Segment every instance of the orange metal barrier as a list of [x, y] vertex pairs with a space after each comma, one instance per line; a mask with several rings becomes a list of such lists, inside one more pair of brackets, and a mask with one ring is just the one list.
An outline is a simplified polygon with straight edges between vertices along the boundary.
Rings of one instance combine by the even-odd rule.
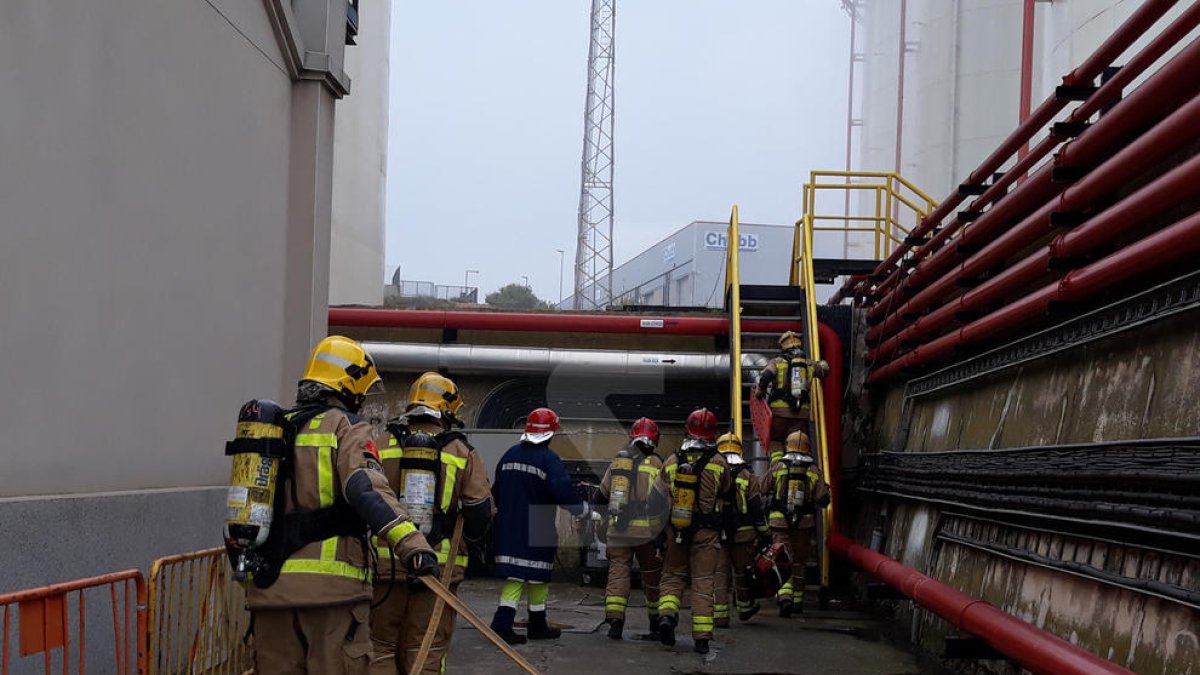
[[[105, 668], [100, 672], [113, 672], [119, 675], [146, 673], [146, 635], [147, 587], [143, 574], [135, 569], [110, 574], [1, 595], [0, 600], [3, 616], [3, 636], [0, 651], [0, 675], [8, 675], [14, 662], [11, 655], [14, 606], [16, 615], [20, 660], [41, 654], [46, 675], [56, 670], [66, 675], [74, 672], [84, 675], [88, 663], [86, 622], [88, 594], [94, 598], [107, 588], [110, 599], [114, 642], [114, 669]], [[72, 671], [72, 663], [77, 663], [79, 669]], [[61, 663], [60, 668], [54, 668], [55, 660]], [[72, 633], [72, 622], [77, 630]]]
[[249, 615], [245, 608], [244, 589], [232, 580], [224, 548], [215, 548], [158, 559], [152, 564], [150, 575], [149, 654], [149, 674], [154, 675], [203, 674], [207, 675], [240, 674], [250, 668], [250, 651], [244, 639], [249, 626]]

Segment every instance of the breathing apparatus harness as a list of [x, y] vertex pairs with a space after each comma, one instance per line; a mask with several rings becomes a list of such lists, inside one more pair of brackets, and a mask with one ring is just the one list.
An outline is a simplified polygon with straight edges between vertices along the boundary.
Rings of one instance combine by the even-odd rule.
[[799, 452], [786, 452], [781, 459], [786, 471], [776, 483], [773, 498], [773, 510], [782, 512], [789, 526], [794, 526], [803, 516], [816, 514], [816, 505], [812, 497], [813, 487], [810, 480], [809, 469], [814, 463], [812, 456]]
[[612, 529], [619, 532], [627, 529], [631, 521], [637, 518], [644, 518], [648, 512], [646, 500], [634, 501], [634, 494], [637, 488], [639, 467], [654, 451], [653, 446], [634, 441], [617, 453], [612, 463], [609, 495], [607, 503]]
[[720, 531], [723, 541], [725, 537], [724, 518], [721, 508], [723, 496], [719, 495], [714, 502], [713, 511], [707, 513], [699, 512], [700, 491], [703, 474], [708, 464], [717, 453], [714, 446], [698, 441], [685, 441], [684, 445], [676, 452], [676, 466], [674, 478], [672, 482], [672, 500], [670, 521], [675, 531], [675, 543], [690, 542], [699, 529], [712, 529]]
[[[241, 582], [251, 581], [257, 588], [268, 588], [277, 580], [284, 562], [293, 554], [307, 544], [341, 536], [353, 537], [359, 540], [366, 560], [371, 560], [369, 527], [342, 496], [333, 505], [316, 509], [287, 512], [287, 498], [290, 494], [293, 504], [299, 504], [295, 478], [295, 443], [298, 430], [313, 418], [335, 408], [327, 403], [307, 402], [286, 412], [271, 400], [251, 400], [241, 408], [237, 437], [226, 444], [225, 454], [234, 458], [233, 476], [227, 503], [226, 548], [234, 569], [234, 578]], [[246, 465], [261, 466], [255, 479], [256, 487], [244, 492]], [[340, 410], [355, 424], [359, 418], [352, 412]], [[258, 528], [255, 538], [245, 536], [252, 528]]]

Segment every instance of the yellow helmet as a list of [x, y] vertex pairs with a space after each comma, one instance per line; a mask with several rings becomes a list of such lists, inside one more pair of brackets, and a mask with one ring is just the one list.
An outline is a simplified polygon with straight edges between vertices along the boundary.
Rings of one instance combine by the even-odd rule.
[[797, 431], [788, 435], [785, 442], [786, 452], [797, 452], [807, 454], [811, 454], [811, 447], [808, 435], [802, 431]]
[[779, 340], [779, 344], [781, 351], [787, 351], [793, 349], [803, 350], [803, 341], [800, 335], [792, 331], [787, 331], [780, 336]]
[[716, 441], [717, 451], [722, 453], [731, 452], [741, 456], [743, 452], [742, 442], [738, 436], [732, 433], [728, 433], [721, 435]]
[[350, 407], [360, 406], [366, 395], [383, 392], [382, 382], [372, 358], [357, 341], [341, 336], [329, 336], [319, 342], [314, 349], [300, 382], [312, 382], [322, 385], [343, 398]]
[[410, 412], [418, 410], [427, 414], [440, 418], [444, 415], [454, 418], [462, 407], [464, 402], [455, 383], [451, 380], [435, 372], [426, 372], [413, 383], [409, 391], [409, 400], [406, 410]]

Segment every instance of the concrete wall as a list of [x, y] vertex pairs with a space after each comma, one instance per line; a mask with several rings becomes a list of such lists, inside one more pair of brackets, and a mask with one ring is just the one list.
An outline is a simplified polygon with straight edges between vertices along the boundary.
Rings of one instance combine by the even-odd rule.
[[115, 3], [64, 1], [0, 4], [0, 100], [0, 313], [0, 377], [9, 392], [0, 408], [0, 517], [5, 533], [26, 532], [0, 555], [0, 591], [145, 563], [154, 556], [219, 543], [219, 495], [229, 467], [222, 451], [241, 401], [258, 395], [287, 399], [310, 347], [325, 332], [334, 102], [349, 84], [341, 69], [345, 5], [344, 1], [131, 0]]
[[333, 202], [329, 301], [331, 305], [354, 304], [379, 305], [383, 304], [384, 242], [387, 174], [391, 0], [366, 0], [360, 3], [358, 45], [346, 47], [345, 70], [353, 81], [353, 95], [339, 104], [335, 124], [333, 162]]
[[[950, 531], [1136, 579], [1150, 579], [1185, 588], [1195, 588], [1200, 571], [1197, 558], [1049, 532], [1033, 532], [1004, 524], [965, 525], [932, 505], [892, 499], [886, 554], [1139, 672], [1193, 673], [1200, 660], [1200, 611], [1173, 602], [1029, 564], [936, 538], [938, 531]], [[904, 449], [911, 452], [980, 448], [997, 448], [1200, 435], [1200, 416], [1194, 404], [1200, 370], [1200, 327], [1190, 313], [1110, 337], [911, 402], [911, 429]], [[876, 448], [889, 449], [898, 426], [903, 424], [904, 390], [902, 384], [876, 394], [876, 429], [871, 438]], [[902, 615], [924, 647], [938, 654], [947, 626], [923, 612], [903, 609]], [[867, 532], [879, 513], [870, 509], [856, 531]], [[996, 665], [991, 672], [1009, 672]]]

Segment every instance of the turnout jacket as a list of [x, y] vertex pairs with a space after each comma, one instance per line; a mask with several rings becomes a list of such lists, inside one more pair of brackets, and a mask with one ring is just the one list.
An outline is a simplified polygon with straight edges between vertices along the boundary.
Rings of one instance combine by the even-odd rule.
[[508, 450], [497, 465], [493, 493], [497, 510], [493, 546], [496, 575], [529, 581], [549, 581], [558, 544], [556, 525], [557, 507], [561, 507], [578, 517], [584, 517], [591, 511], [575, 489], [561, 460], [546, 443], [535, 444], [522, 441]]
[[769, 361], [767, 365], [761, 370], [756, 380], [757, 391], [767, 394], [767, 399], [774, 415], [791, 418], [808, 418], [810, 413], [810, 394], [802, 401], [794, 400], [790, 393], [790, 382], [788, 376], [789, 367], [802, 369], [804, 377], [808, 380], [811, 393], [813, 379], [824, 379], [829, 371], [829, 366], [824, 360], [814, 361], [804, 358], [789, 359], [785, 356], [777, 356]]
[[[703, 469], [700, 478], [692, 529], [722, 529], [723, 523], [718, 522], [731, 491], [733, 483], [727, 462], [723, 455], [714, 450], [710, 459]], [[674, 484], [678, 465], [679, 452], [672, 454], [665, 462], [654, 483], [651, 501], [654, 512], [666, 520], [676, 491]], [[694, 456], [694, 450], [687, 453], [690, 458]], [[700, 523], [708, 519], [712, 523]]]
[[[625, 529], [617, 529], [614, 523], [609, 523], [607, 533], [608, 544], [612, 546], [633, 546], [652, 541], [662, 529], [663, 521], [650, 509], [650, 496], [655, 482], [663, 466], [663, 462], [657, 454], [653, 453], [646, 455], [636, 448], [630, 448], [634, 455], [634, 474], [626, 508], [628, 525]], [[600, 503], [607, 504], [610, 497], [612, 477], [612, 468], [611, 463], [603, 477], [599, 487]]]
[[[376, 438], [384, 473], [397, 495], [403, 495], [402, 475], [405, 433], [423, 433], [433, 437], [438, 447], [438, 466], [437, 486], [441, 489], [434, 495], [435, 523], [427, 539], [436, 552], [439, 564], [446, 565], [452, 556], [449, 550], [456, 520], [460, 515], [464, 518], [463, 536], [458, 549], [454, 554], [454, 565], [466, 569], [470, 547], [480, 545], [491, 524], [493, 512], [490, 486], [483, 463], [464, 435], [455, 431], [447, 431], [437, 422], [428, 418], [403, 416], [390, 425], [388, 431]], [[390, 549], [382, 542], [378, 542], [377, 576], [382, 580], [393, 579], [393, 571], [398, 578], [406, 578], [407, 568], [393, 561]], [[463, 570], [455, 570], [456, 578], [461, 578]], [[399, 439], [394, 431], [402, 432]]]
[[[347, 524], [348, 528], [361, 530], [361, 536], [336, 536], [306, 544], [285, 560], [278, 579], [268, 588], [247, 588], [247, 604], [250, 610], [341, 605], [371, 599], [373, 592], [368, 557], [367, 527], [396, 551], [403, 562], [419, 551], [431, 551], [425, 539], [417, 530], [391, 490], [381, 469], [370, 426], [340, 407], [332, 407], [300, 424], [294, 442], [294, 468], [292, 481], [282, 477], [276, 489], [285, 492], [285, 514], [331, 507], [344, 501], [361, 521]], [[275, 525], [280, 526], [283, 518], [277, 518]]]
[[[768, 518], [770, 528], [777, 531], [789, 529], [783, 506], [785, 487], [789, 468], [781, 459], [772, 462], [767, 472], [762, 478], [760, 492], [770, 503]], [[798, 529], [815, 527], [817, 509], [826, 507], [830, 502], [830, 490], [819, 469], [814, 465], [807, 469], [808, 485], [806, 491], [806, 503], [811, 507], [811, 511], [801, 516], [794, 526]]]

